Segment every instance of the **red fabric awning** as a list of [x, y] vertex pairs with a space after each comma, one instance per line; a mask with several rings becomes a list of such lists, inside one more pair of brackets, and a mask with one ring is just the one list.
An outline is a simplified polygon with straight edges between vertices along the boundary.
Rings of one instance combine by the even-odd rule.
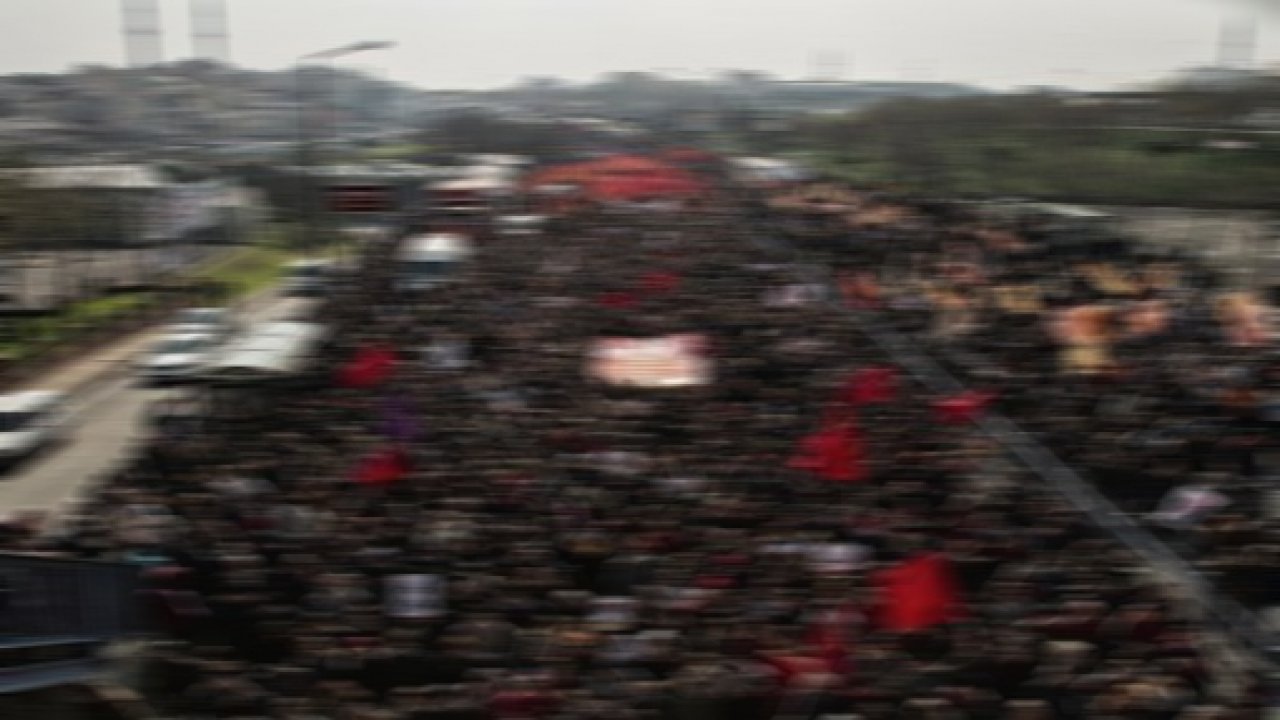
[[694, 196], [704, 191], [704, 185], [692, 174], [681, 168], [658, 159], [632, 155], [616, 155], [591, 161], [553, 167], [536, 174], [526, 183], [530, 189], [552, 185], [576, 184], [587, 198], [603, 201], [635, 201], [664, 198]]

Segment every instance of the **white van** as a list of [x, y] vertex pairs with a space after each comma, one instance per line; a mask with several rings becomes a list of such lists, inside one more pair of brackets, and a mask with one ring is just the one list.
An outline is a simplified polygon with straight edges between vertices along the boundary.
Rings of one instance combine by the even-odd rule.
[[407, 238], [398, 251], [398, 281], [404, 290], [420, 290], [430, 288], [447, 281], [459, 265], [471, 257], [474, 249], [469, 239], [462, 235], [453, 233], [436, 233]]
[[32, 454], [42, 448], [64, 439], [66, 430], [65, 397], [60, 393], [49, 391], [25, 391], [0, 396], [0, 463], [10, 465]]

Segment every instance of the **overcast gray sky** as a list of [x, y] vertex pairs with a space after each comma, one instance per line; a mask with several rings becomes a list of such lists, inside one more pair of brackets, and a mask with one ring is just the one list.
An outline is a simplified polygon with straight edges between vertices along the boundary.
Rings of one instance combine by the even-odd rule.
[[[1271, 0], [920, 0], [228, 0], [232, 62], [255, 68], [285, 68], [299, 55], [357, 40], [393, 40], [399, 46], [343, 61], [388, 78], [428, 88], [492, 88], [528, 75], [552, 75], [578, 81], [619, 70], [678, 70], [692, 76], [729, 68], [760, 70], [791, 78], [810, 76], [819, 52], [829, 55], [828, 69], [842, 68], [845, 79], [962, 81], [1002, 88], [1036, 83], [1108, 88], [1161, 75], [1177, 68], [1212, 63], [1222, 17], [1251, 4], [1259, 6], [1259, 62], [1280, 61], [1280, 14]], [[81, 63], [123, 64], [121, 21], [118, 0], [0, 0], [0, 73], [57, 71]], [[167, 60], [191, 56], [186, 0], [161, 0]]]

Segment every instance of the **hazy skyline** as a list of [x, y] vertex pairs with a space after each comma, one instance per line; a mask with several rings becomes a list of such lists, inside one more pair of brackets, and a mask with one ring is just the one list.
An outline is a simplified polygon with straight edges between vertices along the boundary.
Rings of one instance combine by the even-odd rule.
[[[826, 55], [825, 70], [843, 79], [956, 81], [1001, 88], [1040, 84], [1106, 88], [1162, 77], [1181, 68], [1213, 64], [1221, 21], [1251, 5], [1258, 20], [1257, 64], [1273, 65], [1280, 56], [1280, 14], [1268, 11], [1269, 1], [1151, 0], [682, 0], [353, 0], [228, 0], [231, 61], [257, 70], [289, 67], [299, 55], [358, 40], [391, 40], [397, 47], [343, 60], [344, 65], [424, 88], [492, 88], [529, 76], [554, 76], [581, 82], [609, 72], [635, 70], [694, 76], [730, 69], [756, 70], [787, 78], [812, 77], [818, 55]], [[0, 4], [0, 73], [61, 71], [79, 64], [124, 64], [122, 25], [118, 0], [3, 0]], [[161, 0], [166, 61], [191, 57], [187, 0]]]

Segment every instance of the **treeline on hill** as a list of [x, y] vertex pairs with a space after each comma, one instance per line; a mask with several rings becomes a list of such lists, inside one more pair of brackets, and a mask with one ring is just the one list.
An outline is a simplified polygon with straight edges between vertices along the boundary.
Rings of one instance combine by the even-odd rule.
[[887, 102], [859, 114], [811, 119], [798, 128], [795, 141], [821, 169], [854, 181], [893, 184], [912, 191], [961, 196], [1016, 196], [1060, 201], [1275, 209], [1280, 203], [1274, 189], [1280, 181], [1280, 135], [1251, 132], [1250, 120], [1280, 108], [1280, 84], [1248, 90], [1214, 91], [1181, 90], [1097, 96], [1017, 95], [928, 100], [916, 99]]

